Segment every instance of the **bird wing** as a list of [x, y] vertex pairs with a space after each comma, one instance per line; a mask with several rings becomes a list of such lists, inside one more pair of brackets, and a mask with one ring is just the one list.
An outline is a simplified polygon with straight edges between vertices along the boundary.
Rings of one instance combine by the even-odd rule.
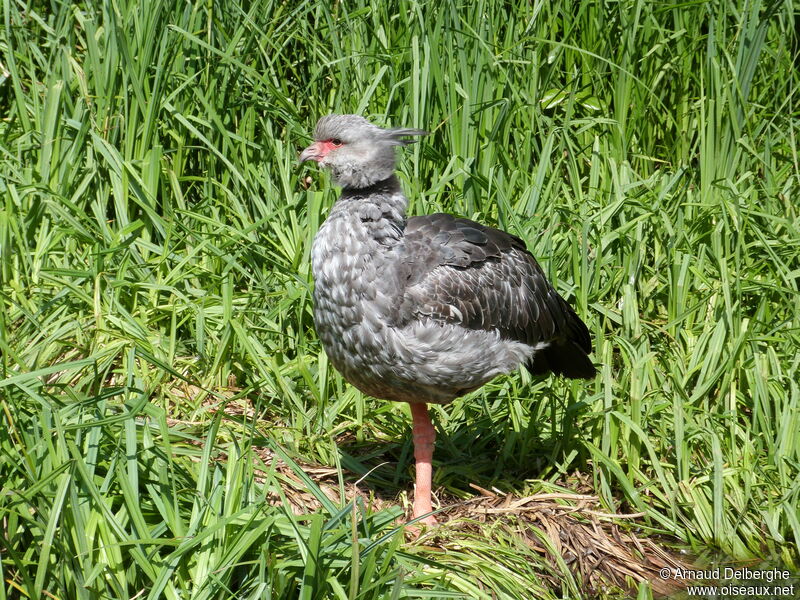
[[398, 262], [398, 278], [403, 291], [398, 298], [395, 313], [399, 326], [424, 317], [473, 329], [496, 330], [504, 337], [532, 345], [544, 342], [555, 342], [559, 345], [577, 346], [587, 355], [591, 350], [590, 335], [585, 325], [568, 304], [551, 286], [538, 263], [520, 238], [470, 220], [441, 213], [409, 218], [405, 229], [403, 254]]

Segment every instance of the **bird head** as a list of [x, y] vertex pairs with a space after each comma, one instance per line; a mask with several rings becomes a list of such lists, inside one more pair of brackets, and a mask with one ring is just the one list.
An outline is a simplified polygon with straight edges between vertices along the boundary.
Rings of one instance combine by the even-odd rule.
[[358, 115], [342, 115], [334, 114], [323, 117], [318, 121], [314, 133], [314, 142], [300, 153], [299, 162], [314, 160], [323, 166], [331, 169], [335, 181], [344, 188], [364, 188], [386, 179], [395, 171], [395, 147], [408, 145], [415, 140], [403, 139], [408, 136], [425, 135], [429, 133], [423, 130], [402, 128], [390, 129], [380, 128]]

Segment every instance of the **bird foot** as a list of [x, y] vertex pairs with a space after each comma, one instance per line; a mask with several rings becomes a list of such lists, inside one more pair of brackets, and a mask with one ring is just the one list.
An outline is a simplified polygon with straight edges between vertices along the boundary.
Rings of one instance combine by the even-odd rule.
[[[438, 525], [437, 519], [432, 515], [428, 515], [413, 523], [407, 524], [405, 529], [412, 540], [418, 539], [424, 531], [431, 529]], [[415, 515], [412, 520], [416, 519]]]
[[[438, 524], [438, 520], [434, 516], [429, 514], [416, 522], [427, 526], [432, 527]], [[413, 519], [417, 519], [417, 516], [414, 516]]]

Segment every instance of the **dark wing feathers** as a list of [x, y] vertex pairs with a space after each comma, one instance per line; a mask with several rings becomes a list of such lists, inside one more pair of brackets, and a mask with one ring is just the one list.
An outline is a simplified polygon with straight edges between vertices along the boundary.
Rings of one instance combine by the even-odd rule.
[[534, 373], [556, 372], [571, 377], [592, 377], [595, 369], [586, 355], [592, 351], [589, 330], [565, 300], [550, 285], [540, 267], [520, 238], [469, 220], [442, 213], [429, 215], [409, 218], [405, 230], [404, 254], [397, 263], [399, 283], [403, 291], [399, 296], [395, 312], [398, 325], [403, 325], [421, 316], [462, 325], [471, 329], [497, 330], [505, 337], [529, 344], [550, 343], [548, 347], [537, 353], [529, 368]]

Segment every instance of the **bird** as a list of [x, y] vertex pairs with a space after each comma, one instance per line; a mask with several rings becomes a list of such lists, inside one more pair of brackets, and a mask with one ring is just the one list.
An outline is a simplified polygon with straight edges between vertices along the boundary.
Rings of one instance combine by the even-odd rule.
[[407, 217], [408, 202], [396, 175], [396, 150], [429, 133], [419, 128], [381, 128], [358, 114], [331, 114], [320, 118], [313, 132], [313, 142], [299, 154], [298, 162], [314, 161], [331, 172], [334, 181], [342, 191], [312, 242], [313, 316], [316, 333], [331, 363], [348, 382], [370, 397], [410, 404], [415, 465], [415, 486], [411, 522], [433, 527], [437, 522], [431, 503], [432, 460], [436, 434], [427, 405], [448, 403], [523, 365], [535, 376], [551, 373], [577, 379], [592, 379], [595, 374], [589, 330], [567, 301], [558, 294], [521, 238], [468, 219], [444, 213]]

